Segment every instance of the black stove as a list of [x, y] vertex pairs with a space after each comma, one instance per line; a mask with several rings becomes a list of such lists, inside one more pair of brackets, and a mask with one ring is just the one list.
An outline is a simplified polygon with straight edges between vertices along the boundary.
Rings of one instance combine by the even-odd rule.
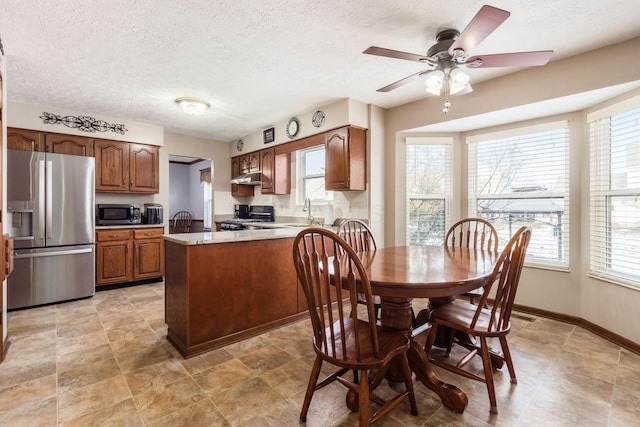
[[245, 229], [247, 223], [264, 222], [274, 222], [274, 210], [273, 206], [261, 205], [252, 206], [249, 207], [248, 218], [239, 218], [235, 217], [231, 219], [223, 220], [220, 227], [220, 231], [236, 231]]

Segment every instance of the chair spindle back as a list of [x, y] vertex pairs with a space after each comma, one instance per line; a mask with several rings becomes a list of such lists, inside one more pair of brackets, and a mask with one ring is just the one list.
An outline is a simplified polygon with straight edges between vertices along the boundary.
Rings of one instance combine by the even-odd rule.
[[[328, 230], [320, 228], [307, 228], [299, 233], [294, 241], [293, 256], [297, 274], [308, 304], [314, 335], [314, 345], [317, 350], [336, 361], [349, 362], [360, 362], [362, 345], [366, 346], [373, 350], [374, 357], [379, 357], [379, 347], [371, 288], [365, 268], [352, 247], [338, 235]], [[348, 290], [350, 305], [355, 308], [358, 294], [364, 295], [367, 301], [366, 320], [370, 324], [367, 332], [357, 327], [358, 313], [354, 309], [350, 317], [350, 307], [345, 307], [341, 290]], [[348, 360], [347, 348], [355, 348], [356, 360]], [[358, 280], [360, 284], [359, 290], [357, 286]]]

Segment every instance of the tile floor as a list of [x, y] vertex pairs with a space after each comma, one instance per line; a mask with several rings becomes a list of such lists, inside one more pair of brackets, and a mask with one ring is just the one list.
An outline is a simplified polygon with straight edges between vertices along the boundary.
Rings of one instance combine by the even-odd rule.
[[[9, 313], [10, 348], [6, 359], [0, 366], [0, 426], [299, 426], [298, 417], [314, 355], [311, 347], [309, 322], [305, 320], [185, 361], [165, 339], [163, 283], [99, 292], [93, 298]], [[513, 320], [513, 330], [509, 337], [519, 383], [511, 386], [507, 370], [496, 372], [499, 415], [490, 414], [485, 385], [436, 369], [442, 379], [460, 386], [469, 396], [469, 406], [462, 416], [444, 409], [434, 394], [418, 383], [416, 389], [420, 415], [412, 418], [406, 402], [377, 424], [381, 426], [435, 426], [439, 425], [502, 426], [640, 426], [640, 357], [575, 326], [539, 318], [518, 317]], [[357, 426], [357, 417], [344, 406], [345, 388], [335, 383], [313, 395], [307, 426]], [[389, 385], [383, 384], [381, 394], [390, 392]]]

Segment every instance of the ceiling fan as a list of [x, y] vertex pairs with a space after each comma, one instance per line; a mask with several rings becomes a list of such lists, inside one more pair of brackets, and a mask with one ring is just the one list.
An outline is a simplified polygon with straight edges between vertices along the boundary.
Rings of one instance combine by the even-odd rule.
[[447, 29], [439, 32], [436, 37], [437, 43], [430, 47], [425, 56], [421, 55], [372, 46], [367, 49], [362, 53], [425, 63], [429, 68], [399, 80], [377, 90], [379, 92], [388, 92], [421, 77], [426, 77], [426, 91], [436, 95], [444, 94], [445, 99], [443, 111], [446, 115], [450, 107], [449, 95], [469, 93], [472, 89], [469, 83], [469, 76], [461, 70], [460, 66], [475, 68], [531, 66], [538, 66], [545, 65], [549, 60], [553, 52], [552, 50], [469, 56], [469, 52], [479, 44], [510, 16], [510, 12], [487, 5], [483, 5], [467, 26], [461, 33], [454, 29]]

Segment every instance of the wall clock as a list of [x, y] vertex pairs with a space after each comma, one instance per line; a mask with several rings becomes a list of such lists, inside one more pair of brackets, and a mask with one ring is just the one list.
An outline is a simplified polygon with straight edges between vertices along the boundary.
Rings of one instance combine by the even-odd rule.
[[286, 127], [286, 131], [287, 135], [289, 138], [293, 138], [298, 134], [300, 127], [298, 118], [294, 117], [292, 117], [289, 121]]
[[312, 123], [314, 127], [318, 127], [319, 128], [324, 122], [325, 118], [325, 114], [323, 111], [319, 110], [313, 114], [312, 119]]
[[243, 144], [244, 146], [243, 140], [239, 139], [237, 142], [236, 146], [237, 150], [237, 151], [241, 151], [243, 148]]

